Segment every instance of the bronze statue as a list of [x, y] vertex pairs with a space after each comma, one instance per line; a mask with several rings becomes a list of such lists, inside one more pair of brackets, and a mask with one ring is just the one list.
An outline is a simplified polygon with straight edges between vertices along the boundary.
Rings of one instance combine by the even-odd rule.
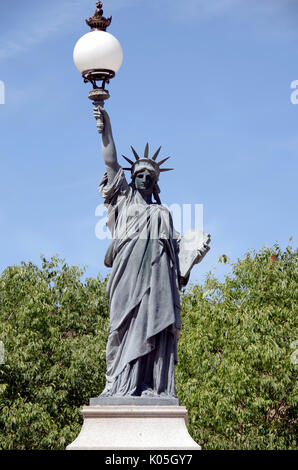
[[99, 187], [108, 211], [107, 225], [113, 236], [113, 240], [105, 256], [105, 265], [112, 268], [107, 287], [110, 306], [110, 322], [106, 356], [107, 368], [105, 389], [97, 400], [92, 404], [133, 403], [137, 399], [144, 404], [179, 404], [176, 394], [174, 367], [177, 360], [177, 344], [181, 327], [179, 290], [187, 284], [192, 266], [201, 261], [209, 249], [210, 235], [202, 234], [201, 242], [186, 253], [183, 238], [174, 228], [170, 212], [161, 204], [158, 183], [161, 172], [171, 170], [160, 167], [167, 159], [157, 162], [160, 149], [149, 159], [149, 145], [147, 143], [143, 158], [132, 148], [135, 161], [124, 157], [130, 163], [131, 183], [127, 182], [123, 169], [118, 162], [109, 115], [101, 106], [94, 110], [95, 118], [103, 123], [97, 128], [102, 135], [102, 152], [106, 168], [106, 172]]

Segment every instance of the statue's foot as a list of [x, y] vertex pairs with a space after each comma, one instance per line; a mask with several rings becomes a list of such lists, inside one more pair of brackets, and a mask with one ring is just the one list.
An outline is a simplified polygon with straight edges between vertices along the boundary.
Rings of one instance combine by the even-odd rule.
[[141, 394], [141, 396], [151, 396], [149, 397], [157, 396], [151, 388], [146, 388], [148, 389], [144, 389]]

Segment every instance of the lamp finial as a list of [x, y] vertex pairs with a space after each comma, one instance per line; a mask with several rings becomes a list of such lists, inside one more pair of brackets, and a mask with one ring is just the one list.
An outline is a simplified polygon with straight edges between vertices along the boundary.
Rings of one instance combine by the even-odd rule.
[[91, 27], [91, 30], [97, 30], [106, 31], [107, 27], [111, 24], [112, 18], [113, 17], [107, 18], [106, 19], [103, 15], [103, 8], [102, 10], [103, 5], [101, 1], [98, 1], [96, 4], [97, 9], [93, 16], [89, 18], [89, 20], [86, 19], [86, 23]]

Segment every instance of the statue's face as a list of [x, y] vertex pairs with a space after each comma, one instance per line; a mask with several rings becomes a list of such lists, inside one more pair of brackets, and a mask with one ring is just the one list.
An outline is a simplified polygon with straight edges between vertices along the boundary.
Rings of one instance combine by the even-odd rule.
[[145, 192], [146, 194], [150, 193], [152, 194], [154, 186], [156, 182], [156, 177], [154, 173], [147, 169], [145, 169], [138, 171], [135, 175], [134, 183], [136, 189]]

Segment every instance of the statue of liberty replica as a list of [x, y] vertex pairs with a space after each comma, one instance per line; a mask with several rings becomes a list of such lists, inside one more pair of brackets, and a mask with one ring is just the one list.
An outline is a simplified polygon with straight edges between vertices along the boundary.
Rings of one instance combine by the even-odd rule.
[[[113, 239], [105, 257], [105, 265], [112, 269], [107, 286], [110, 306], [110, 321], [106, 355], [107, 371], [105, 388], [101, 395], [94, 403], [106, 403], [179, 404], [176, 394], [174, 367], [177, 361], [177, 345], [181, 323], [179, 290], [187, 284], [192, 266], [200, 261], [209, 249], [209, 235], [201, 234], [200, 243], [186, 250], [183, 238], [174, 228], [170, 212], [161, 204], [159, 184], [159, 178], [162, 172], [172, 170], [161, 167], [169, 157], [158, 161], [160, 147], [150, 159], [148, 143], [141, 157], [132, 146], [133, 160], [124, 156], [130, 168], [122, 168], [119, 163], [113, 138], [111, 124], [108, 114], [102, 107], [97, 107], [93, 113], [100, 124], [97, 128], [102, 135], [102, 152], [106, 171], [100, 183], [99, 189], [108, 211], [107, 225], [112, 234]], [[127, 181], [123, 170], [130, 171], [131, 181]]]

